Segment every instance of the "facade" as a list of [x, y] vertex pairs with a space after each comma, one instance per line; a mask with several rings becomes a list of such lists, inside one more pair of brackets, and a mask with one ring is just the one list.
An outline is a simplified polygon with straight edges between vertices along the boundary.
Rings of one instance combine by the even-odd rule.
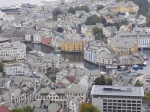
[[14, 42], [10, 43], [1, 43], [0, 46], [0, 56], [1, 58], [5, 57], [9, 57], [17, 59], [26, 59], [26, 45], [23, 43], [17, 42]]
[[85, 49], [84, 48], [88, 41], [92, 40], [90, 39], [88, 39], [80, 37], [81, 38], [70, 38], [64, 39], [61, 43], [61, 49], [62, 51], [71, 52], [81, 52]]
[[24, 75], [28, 76], [32, 76], [32, 73], [28, 70], [27, 70], [25, 65], [17, 63], [13, 63], [11, 64], [4, 64], [4, 71], [6, 75], [11, 76], [20, 75], [20, 76]]
[[120, 86], [105, 86], [93, 85], [91, 93], [92, 100], [92, 104], [97, 107], [102, 112], [120, 112], [118, 111], [125, 112], [141, 112], [142, 110], [142, 98], [144, 95], [144, 91], [143, 87], [138, 87]]
[[119, 33], [117, 36], [120, 38], [124, 38], [132, 40], [132, 39], [136, 39], [138, 43], [138, 48], [150, 48], [150, 33], [145, 31], [146, 32], [140, 32], [136, 31], [138, 32], [124, 33]]
[[50, 45], [51, 44], [51, 40], [52, 38], [44, 36], [42, 37], [41, 38], [41, 43], [46, 45]]
[[139, 8], [139, 6], [135, 4], [133, 3], [135, 2], [129, 2], [131, 1], [126, 2], [123, 1], [119, 2], [119, 3], [112, 6], [108, 7], [108, 9], [115, 13], [121, 12], [125, 12], [134, 13], [138, 12]]
[[0, 106], [4, 106], [9, 107], [9, 105], [15, 104], [14, 105], [22, 103], [26, 101], [26, 96], [27, 98], [26, 94], [22, 89], [18, 88], [19, 89], [14, 89], [16, 90], [6, 92], [0, 95]]
[[30, 42], [31, 42], [32, 38], [31, 40], [32, 35], [30, 34], [25, 34], [25, 41]]
[[113, 54], [112, 54], [108, 48], [108, 46], [102, 42], [100, 41], [92, 41], [88, 43], [85, 48], [84, 53], [84, 60], [97, 64], [99, 64], [100, 61], [100, 64], [106, 65], [110, 65], [113, 64], [114, 59], [115, 59]]
[[109, 27], [103, 27], [103, 33], [105, 36], [106, 37], [111, 37], [115, 35], [117, 31], [117, 28], [113, 26]]
[[41, 35], [39, 33], [35, 33], [33, 36], [33, 42], [36, 43], [41, 43]]
[[45, 55], [41, 57], [42, 59], [42, 61], [43, 65], [42, 63], [41, 67], [44, 72], [47, 72], [47, 69], [49, 69], [53, 71], [56, 71], [54, 70], [59, 69], [59, 66], [61, 58], [58, 54], [57, 56], [52, 54], [43, 54]]
[[109, 39], [109, 40], [108, 44], [110, 48], [114, 51], [115, 55], [119, 57], [119, 56], [133, 54], [137, 52], [138, 50], [138, 44], [136, 39], [132, 39], [124, 38], [125, 39], [119, 38], [112, 38], [114, 39]]

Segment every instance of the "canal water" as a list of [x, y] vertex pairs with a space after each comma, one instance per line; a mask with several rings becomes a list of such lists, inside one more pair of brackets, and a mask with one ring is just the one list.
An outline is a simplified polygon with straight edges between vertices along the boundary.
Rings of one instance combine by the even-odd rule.
[[[60, 53], [65, 60], [68, 59], [71, 64], [75, 64], [77, 67], [86, 68], [90, 70], [100, 69], [99, 68], [98, 66], [87, 62], [83, 60], [83, 54], [79, 53], [68, 53], [60, 52], [59, 55]], [[48, 53], [59, 54], [55, 52], [54, 49], [48, 46], [47, 46], [40, 44], [36, 44], [26, 43], [27, 46], [31, 47], [37, 51], [40, 51], [44, 53]], [[146, 66], [141, 70], [137, 70], [136, 72], [148, 75], [150, 75], [150, 63], [148, 63], [147, 66]], [[148, 61], [150, 60], [150, 50], [144, 50], [143, 53], [147, 55]], [[113, 69], [107, 69], [100, 67], [101, 70], [107, 72], [109, 72]]]

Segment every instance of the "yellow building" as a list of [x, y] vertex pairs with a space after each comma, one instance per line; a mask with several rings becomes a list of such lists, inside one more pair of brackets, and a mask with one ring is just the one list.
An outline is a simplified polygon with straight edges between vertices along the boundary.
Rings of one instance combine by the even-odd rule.
[[126, 2], [123, 1], [119, 2], [119, 3], [109, 7], [107, 8], [114, 13], [123, 12], [127, 12], [131, 13], [138, 12], [139, 8], [139, 6], [130, 1]]
[[113, 50], [116, 55], [116, 56], [120, 57], [118, 56], [133, 54], [138, 51], [138, 44], [136, 39], [129, 39], [123, 38], [125, 39], [121, 38], [112, 38], [114, 39], [110, 39], [109, 42], [109, 47]]
[[83, 51], [85, 46], [87, 43], [87, 42], [89, 39], [75, 38], [66, 38], [68, 39], [64, 39], [61, 43], [61, 49], [62, 51], [71, 52], [82, 52]]

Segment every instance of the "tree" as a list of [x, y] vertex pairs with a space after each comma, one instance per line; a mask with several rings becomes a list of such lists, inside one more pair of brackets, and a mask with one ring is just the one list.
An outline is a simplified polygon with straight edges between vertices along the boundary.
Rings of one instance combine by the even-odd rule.
[[133, 85], [136, 86], [142, 86], [142, 85], [139, 81], [135, 81], [137, 82]]
[[126, 21], [122, 21], [118, 23], [114, 23], [113, 25], [119, 30], [119, 28], [123, 25], [128, 25], [129, 23], [129, 22], [125, 20]]
[[100, 110], [99, 110], [94, 106], [91, 104], [81, 103], [79, 107], [79, 112], [100, 112]]
[[104, 40], [105, 42], [105, 36], [104, 36], [101, 28], [95, 27], [93, 29], [93, 33], [95, 37], [95, 40]]
[[143, 98], [143, 100], [150, 100], [150, 96], [146, 94], [145, 94]]
[[68, 11], [70, 13], [75, 14], [76, 11], [82, 11], [89, 12], [89, 7], [85, 5], [80, 6], [79, 8], [79, 6], [72, 8], [74, 7], [70, 7]]
[[53, 15], [53, 19], [56, 20], [59, 14], [62, 14], [61, 10], [58, 8], [56, 8], [52, 13]]
[[25, 112], [32, 112], [32, 108], [29, 106], [27, 106], [21, 109]]
[[96, 25], [96, 23], [102, 23], [102, 17], [98, 17], [97, 15], [93, 15], [89, 17], [86, 19], [85, 25]]
[[61, 27], [58, 27], [57, 30], [60, 34], [61, 33], [65, 30]]
[[107, 85], [112, 85], [112, 78], [107, 78], [106, 81]]
[[106, 85], [106, 80], [104, 76], [105, 75], [102, 75], [96, 79], [95, 80], [95, 85]]
[[98, 11], [104, 8], [104, 6], [102, 5], [98, 5], [97, 7], [97, 11]]
[[4, 67], [3, 63], [0, 63], [0, 72], [3, 72], [3, 65]]
[[26, 106], [26, 107], [21, 108], [23, 109], [19, 108], [11, 110], [11, 112], [32, 112], [32, 108], [30, 106]]
[[32, 51], [32, 48], [28, 46], [26, 47], [26, 51]]

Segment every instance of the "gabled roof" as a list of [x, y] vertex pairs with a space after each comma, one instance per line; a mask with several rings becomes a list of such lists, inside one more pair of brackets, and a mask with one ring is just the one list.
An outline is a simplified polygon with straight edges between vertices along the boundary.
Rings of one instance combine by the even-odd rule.
[[66, 93], [85, 93], [86, 91], [86, 87], [79, 83], [74, 83], [69, 86], [68, 87], [66, 91], [68, 92]]
[[0, 106], [0, 112], [11, 112], [4, 106]]

